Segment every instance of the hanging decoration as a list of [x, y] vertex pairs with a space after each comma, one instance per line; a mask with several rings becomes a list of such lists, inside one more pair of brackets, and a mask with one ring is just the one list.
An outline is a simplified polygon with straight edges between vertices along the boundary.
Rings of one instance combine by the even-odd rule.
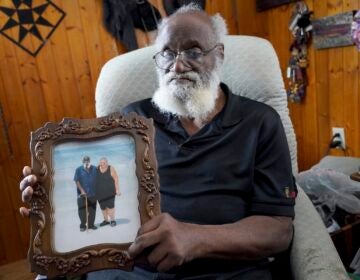
[[314, 20], [312, 20], [313, 30], [313, 38], [314, 48], [318, 49], [331, 48], [336, 47], [353, 45], [351, 34], [351, 27], [353, 20], [353, 12], [351, 11], [349, 12], [343, 13]]
[[360, 52], [360, 10], [356, 11], [355, 12], [355, 13], [351, 27], [351, 37], [353, 42], [357, 47]]
[[134, 50], [138, 48], [135, 32], [135, 28], [142, 29], [147, 35], [147, 32], [155, 30], [161, 18], [159, 11], [150, 3], [146, 0], [103, 0], [103, 15], [104, 25], [107, 31], [115, 37], [120, 42], [124, 44], [128, 51]]
[[272, 8], [285, 4], [286, 4], [297, 1], [298, 0], [257, 0], [256, 3], [256, 8], [257, 12], [259, 12]]
[[310, 40], [312, 27], [310, 19], [311, 13], [305, 3], [301, 1], [296, 3], [295, 9], [291, 18], [289, 28], [292, 32], [294, 39], [290, 47], [291, 56], [290, 57], [287, 72], [287, 77], [289, 81], [287, 94], [289, 101], [299, 103], [302, 101], [305, 96], [307, 83], [306, 69], [308, 65], [307, 50], [308, 44]]
[[40, 0], [36, 1], [26, 0], [21, 1], [17, 0], [0, 1], [0, 34], [4, 36], [26, 52], [35, 57], [39, 52], [59, 25], [65, 16], [65, 12], [58, 7], [50, 0]]

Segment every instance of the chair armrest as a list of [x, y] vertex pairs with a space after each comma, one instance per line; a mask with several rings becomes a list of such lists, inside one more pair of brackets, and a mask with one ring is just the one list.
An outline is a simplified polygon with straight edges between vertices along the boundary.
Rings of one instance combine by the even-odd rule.
[[321, 219], [312, 203], [300, 186], [298, 186], [298, 196], [296, 200], [294, 226], [295, 230], [290, 259], [294, 280], [327, 280], [331, 279], [344, 280], [348, 280], [349, 278], [336, 250], [328, 233]]

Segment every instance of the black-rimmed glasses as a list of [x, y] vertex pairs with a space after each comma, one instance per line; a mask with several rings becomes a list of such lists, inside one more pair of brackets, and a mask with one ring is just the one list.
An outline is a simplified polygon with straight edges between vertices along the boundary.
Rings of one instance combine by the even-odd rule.
[[222, 44], [216, 44], [212, 49], [202, 51], [198, 48], [194, 48], [188, 49], [178, 52], [173, 51], [168, 49], [156, 53], [153, 57], [157, 66], [161, 69], [168, 70], [172, 67], [176, 60], [178, 56], [179, 56], [183, 63], [187, 67], [192, 68], [194, 64], [198, 64], [202, 62], [202, 58], [221, 45]]

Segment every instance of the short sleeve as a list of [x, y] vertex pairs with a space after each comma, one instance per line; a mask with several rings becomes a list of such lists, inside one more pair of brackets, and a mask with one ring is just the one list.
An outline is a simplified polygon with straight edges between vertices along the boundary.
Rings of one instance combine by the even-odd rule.
[[74, 175], [74, 179], [72, 180], [76, 181], [74, 182], [79, 181], [79, 168], [77, 168]]
[[296, 186], [292, 172], [291, 161], [288, 145], [282, 124], [279, 116], [275, 111], [269, 110], [264, 116], [262, 124], [260, 127], [256, 152], [254, 176], [254, 185], [251, 209], [252, 214], [278, 216], [285, 216], [294, 217], [294, 211], [295, 199], [297, 192]]

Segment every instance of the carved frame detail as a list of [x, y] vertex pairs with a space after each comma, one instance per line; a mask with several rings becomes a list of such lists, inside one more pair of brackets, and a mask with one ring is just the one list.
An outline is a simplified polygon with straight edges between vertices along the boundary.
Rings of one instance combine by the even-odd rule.
[[127, 249], [130, 244], [103, 244], [89, 246], [67, 253], [56, 253], [51, 246], [51, 232], [50, 228], [51, 210], [49, 195], [52, 187], [51, 172], [51, 150], [54, 145], [64, 140], [93, 139], [120, 134], [129, 134], [135, 139], [136, 153], [136, 173], [139, 184], [138, 196], [140, 220], [142, 224], [160, 213], [160, 204], [159, 185], [154, 145], [154, 133], [153, 121], [132, 113], [125, 116], [119, 113], [114, 113], [108, 116], [100, 118], [83, 120], [66, 118], [59, 123], [49, 123], [31, 134], [31, 142], [32, 166], [34, 173], [38, 177], [38, 182], [34, 188], [33, 198], [30, 202], [31, 208], [31, 232], [30, 247], [28, 255], [32, 271], [52, 277], [59, 275], [78, 275], [90, 271], [108, 268], [118, 268], [131, 271], [134, 263], [127, 255]]

